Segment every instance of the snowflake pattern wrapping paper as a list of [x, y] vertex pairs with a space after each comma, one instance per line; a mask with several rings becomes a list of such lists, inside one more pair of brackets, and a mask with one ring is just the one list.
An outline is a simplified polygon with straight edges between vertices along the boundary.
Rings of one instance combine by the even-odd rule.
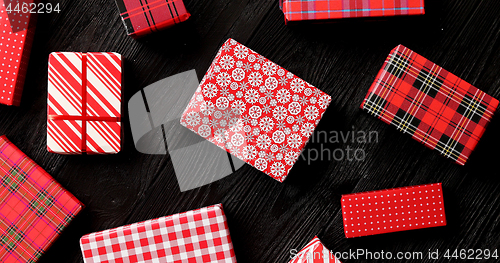
[[85, 263], [130, 263], [134, 262], [153, 263], [163, 262], [176, 263], [212, 262], [217, 263], [237, 263], [225, 216], [222, 205], [218, 204], [200, 209], [125, 226], [86, 235], [81, 238], [80, 243]]
[[0, 54], [2, 54], [0, 57], [0, 104], [19, 106], [20, 104], [31, 48], [35, 30], [36, 18], [36, 14], [24, 13], [14, 11], [9, 13], [6, 10], [9, 4], [13, 10], [18, 3], [32, 3], [34, 0], [27, 0], [21, 1], [19, 0], [1, 1], [0, 8]]
[[371, 87], [361, 107], [388, 124], [395, 126], [403, 132], [411, 135], [414, 139], [430, 148], [435, 150], [459, 164], [464, 165], [479, 141], [498, 106], [499, 101], [402, 45], [400, 45], [391, 52]]
[[331, 100], [330, 96], [248, 48], [230, 38], [221, 48], [186, 109], [181, 119], [181, 124], [252, 166], [281, 182], [283, 182], [315, 129]]
[[445, 226], [446, 222], [442, 189], [441, 183], [399, 188], [343, 195], [341, 201], [345, 234], [347, 238], [357, 237], [371, 235], [432, 227]]
[[318, 237], [314, 237], [314, 239], [301, 250], [289, 263], [341, 263], [333, 254], [333, 253], [324, 246]]
[[81, 210], [83, 206], [72, 194], [67, 191], [45, 171], [22, 152], [4, 136], [0, 136], [0, 262], [7, 263], [19, 262], [32, 263], [38, 260], [59, 236], [72, 220]]

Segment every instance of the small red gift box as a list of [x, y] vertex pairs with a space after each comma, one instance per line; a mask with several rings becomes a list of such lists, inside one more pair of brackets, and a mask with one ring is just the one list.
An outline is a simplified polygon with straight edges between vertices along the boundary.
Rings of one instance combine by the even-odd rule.
[[[19, 1], [1, 1], [0, 10], [0, 100], [0, 104], [19, 106], [23, 89], [35, 28], [36, 20], [36, 14], [24, 13], [20, 11], [14, 11], [16, 5], [19, 4]], [[33, 3], [33, 0], [26, 0], [21, 3]], [[8, 7], [11, 12], [7, 12]]]
[[230, 38], [221, 48], [186, 109], [181, 119], [181, 124], [194, 132], [247, 163], [277, 180], [283, 182], [307, 143], [330, 103], [331, 97], [315, 87], [250, 49]]
[[236, 259], [225, 216], [221, 204], [205, 208], [125, 226], [86, 235], [81, 238], [80, 243], [85, 263], [153, 262], [174, 262], [179, 263], [202, 262], [220, 262], [235, 263]]
[[121, 147], [121, 97], [122, 63], [121, 55], [114, 53], [89, 53], [67, 52], [55, 52], [50, 55], [49, 62], [48, 94], [47, 143], [47, 147], [50, 152], [65, 154], [108, 154], [120, 152]]
[[424, 0], [312, 0], [308, 1], [298, 0], [280, 0], [280, 6], [284, 13], [286, 22], [307, 21], [316, 21], [334, 19], [364, 17], [381, 17], [392, 16], [415, 15], [422, 15], [425, 13], [424, 4]]
[[446, 226], [446, 221], [441, 183], [399, 188], [343, 195], [341, 201], [345, 234], [347, 238], [349, 238], [386, 233], [425, 228], [442, 226]]
[[0, 178], [1, 182], [0, 189], [0, 262], [36, 262], [51, 245], [70, 222], [81, 210], [83, 206], [72, 194], [67, 191], [46, 172], [22, 152], [4, 136], [0, 136]]
[[460, 165], [464, 165], [479, 141], [497, 108], [499, 101], [409, 49], [401, 45], [391, 52], [377, 76], [360, 108], [366, 110], [386, 123], [396, 126], [398, 130], [411, 135], [415, 140], [451, 159]]
[[301, 250], [289, 263], [341, 263], [322, 243], [318, 237], [314, 237], [314, 239]]
[[183, 0], [120, 0], [116, 0], [121, 16], [123, 22], [129, 35], [135, 38], [141, 37], [157, 31], [162, 30], [187, 20], [190, 16], [184, 5]]

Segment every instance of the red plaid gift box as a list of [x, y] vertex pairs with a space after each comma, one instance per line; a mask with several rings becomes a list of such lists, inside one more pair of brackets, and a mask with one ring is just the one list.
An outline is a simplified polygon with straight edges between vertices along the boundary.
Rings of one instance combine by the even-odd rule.
[[225, 216], [221, 204], [204, 208], [121, 227], [83, 236], [80, 241], [85, 263], [92, 263], [145, 262], [149, 263], [158, 262], [187, 263], [194, 262], [219, 262], [229, 263], [236, 262], [235, 256]]
[[123, 22], [129, 35], [135, 38], [143, 36], [172, 26], [187, 20], [190, 16], [182, 0], [116, 0]]
[[378, 17], [391, 16], [414, 15], [422, 15], [425, 13], [424, 4], [424, 0], [280, 0], [280, 5], [285, 15], [285, 22], [308, 21], [348, 18], [363, 17]]
[[248, 48], [230, 38], [221, 48], [181, 118], [181, 124], [247, 163], [277, 180], [283, 182], [305, 146], [315, 129], [331, 100], [330, 96]]
[[289, 263], [341, 263], [322, 243], [318, 237], [314, 237], [314, 239], [301, 250]]
[[446, 225], [442, 188], [441, 183], [399, 188], [343, 195], [341, 203], [342, 207], [344, 227], [346, 237], [349, 238], [386, 233], [425, 228], [442, 226]]
[[462, 165], [466, 162], [482, 136], [498, 105], [499, 101], [405, 47], [400, 45], [391, 52], [370, 89], [361, 107], [385, 122], [393, 125], [403, 132], [411, 135], [414, 139], [432, 149], [436, 149], [443, 155]]
[[23, 153], [4, 136], [0, 136], [0, 173], [1, 177], [0, 196], [0, 262], [6, 263], [13, 262], [36, 262], [51, 245], [69, 223], [81, 210], [83, 206], [72, 194], [68, 192], [46, 172]]
[[97, 154], [108, 154], [120, 152], [121, 146], [121, 100], [122, 60], [121, 55], [114, 53], [93, 53], [57, 52], [51, 54], [49, 60], [48, 95], [47, 143], [47, 147], [50, 152], [65, 154], [80, 154], [84, 153]]
[[33, 0], [26, 0], [22, 1], [16, 0], [3, 0], [0, 6], [0, 98], [0, 103], [8, 105], [12, 105], [19, 106], [23, 89], [35, 28], [36, 18], [35, 14], [25, 13], [15, 11], [7, 12], [9, 5], [11, 10], [15, 9], [15, 6], [20, 3], [33, 3]]

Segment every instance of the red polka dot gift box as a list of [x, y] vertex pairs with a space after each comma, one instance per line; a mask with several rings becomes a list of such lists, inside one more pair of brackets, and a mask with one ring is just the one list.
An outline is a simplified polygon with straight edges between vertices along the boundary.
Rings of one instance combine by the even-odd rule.
[[221, 204], [174, 215], [146, 221], [86, 235], [81, 238], [80, 243], [85, 263], [107, 263], [140, 262], [148, 263], [163, 262], [181, 263], [202, 262], [235, 263], [236, 259], [225, 215]]
[[240, 159], [282, 183], [289, 173], [307, 143], [330, 103], [331, 97], [293, 74], [250, 49], [230, 38], [222, 46], [183, 114], [181, 120], [181, 124], [206, 139]]
[[349, 238], [379, 234], [409, 230], [442, 226], [446, 226], [446, 221], [441, 183], [432, 184], [375, 191], [343, 195], [341, 201], [345, 236]]
[[[19, 106], [20, 104], [26, 73], [35, 29], [36, 15], [28, 13], [23, 13], [22, 10], [7, 12], [10, 3], [10, 9], [16, 9], [12, 7], [21, 2], [18, 0], [6, 0], [0, 2], [0, 104]], [[33, 3], [33, 0], [26, 0], [21, 3]]]
[[66, 190], [45, 171], [22, 152], [4, 136], [0, 136], [0, 262], [7, 263], [35, 263], [55, 241], [62, 232], [82, 209], [83, 205], [70, 193]]
[[121, 149], [121, 118], [122, 58], [120, 54], [110, 52], [100, 53], [56, 52], [49, 55], [48, 84], [47, 148], [50, 152], [62, 154], [109, 154], [118, 153]]
[[394, 126], [399, 130], [412, 136], [412, 138], [459, 164], [464, 165], [480, 140], [492, 118], [499, 104], [499, 101], [409, 49], [401, 45], [391, 51], [360, 107], [385, 122]]
[[333, 253], [324, 246], [318, 237], [314, 237], [314, 239], [307, 244], [289, 263], [341, 263], [341, 261], [336, 258]]

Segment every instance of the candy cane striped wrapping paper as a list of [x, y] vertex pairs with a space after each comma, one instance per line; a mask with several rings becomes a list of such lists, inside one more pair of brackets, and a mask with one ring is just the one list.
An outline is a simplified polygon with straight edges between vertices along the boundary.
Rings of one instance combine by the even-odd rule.
[[313, 240], [302, 249], [289, 263], [341, 263], [322, 243], [316, 235]]
[[47, 147], [50, 152], [65, 154], [80, 154], [84, 153], [95, 154], [108, 154], [120, 152], [121, 146], [121, 102], [122, 60], [121, 55], [114, 53], [93, 53], [57, 52], [51, 54], [49, 60], [48, 95], [47, 143]]
[[162, 262], [183, 263], [202, 262], [225, 263], [235, 263], [236, 259], [225, 215], [221, 204], [200, 209], [116, 228], [86, 235], [81, 238], [80, 243], [85, 263], [116, 263], [133, 262], [156, 263]]

